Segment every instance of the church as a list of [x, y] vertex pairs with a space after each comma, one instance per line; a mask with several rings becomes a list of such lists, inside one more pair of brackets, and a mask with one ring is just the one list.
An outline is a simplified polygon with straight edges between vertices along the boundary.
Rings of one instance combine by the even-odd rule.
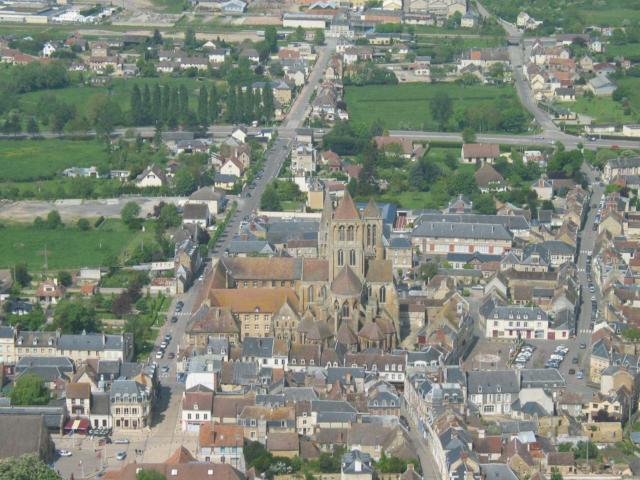
[[374, 348], [389, 350], [397, 347], [399, 331], [399, 307], [391, 260], [386, 259], [382, 214], [372, 199], [363, 210], [359, 210], [349, 194], [345, 194], [336, 204], [326, 195], [318, 233], [318, 258], [264, 257], [233, 258], [222, 256], [205, 276], [205, 287], [201, 290], [200, 307], [187, 329], [187, 337], [191, 335], [195, 344], [208, 337], [223, 336], [241, 341], [248, 336], [273, 337], [294, 343], [313, 344], [350, 351]]

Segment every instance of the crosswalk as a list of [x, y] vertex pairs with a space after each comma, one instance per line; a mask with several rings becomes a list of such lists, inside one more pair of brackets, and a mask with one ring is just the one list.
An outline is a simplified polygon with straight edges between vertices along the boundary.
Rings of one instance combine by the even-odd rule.
[[580, 249], [580, 254], [587, 255], [592, 252], [590, 251], [592, 250], [583, 249], [581, 251]]
[[592, 330], [590, 329], [579, 329], [578, 332], [580, 334], [591, 334], [592, 332]]

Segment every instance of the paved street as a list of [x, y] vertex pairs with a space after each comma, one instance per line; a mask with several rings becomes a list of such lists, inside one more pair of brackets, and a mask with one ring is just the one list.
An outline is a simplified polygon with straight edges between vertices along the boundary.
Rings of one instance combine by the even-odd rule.
[[430, 448], [426, 439], [421, 435], [413, 417], [407, 410], [404, 404], [402, 408], [402, 413], [410, 425], [409, 436], [418, 455], [422, 469], [423, 480], [435, 480], [441, 478], [437, 471], [436, 464]]

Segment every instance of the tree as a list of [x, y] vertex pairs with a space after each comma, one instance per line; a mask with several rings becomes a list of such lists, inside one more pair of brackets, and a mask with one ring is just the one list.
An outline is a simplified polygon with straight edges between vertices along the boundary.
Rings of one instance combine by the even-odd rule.
[[275, 182], [271, 182], [271, 183], [267, 185], [262, 195], [260, 205], [260, 209], [267, 211], [282, 211], [282, 207], [278, 193], [275, 186]]
[[48, 213], [46, 221], [46, 227], [49, 229], [56, 229], [62, 226], [63, 226], [60, 214], [57, 210], [53, 210]]
[[263, 118], [266, 122], [270, 122], [273, 118], [275, 114], [275, 106], [274, 102], [273, 91], [270, 86], [265, 86], [262, 90]]
[[27, 454], [19, 457], [10, 457], [0, 463], [0, 480], [62, 480], [62, 477], [47, 465], [34, 454]]
[[190, 169], [184, 166], [178, 169], [175, 174], [175, 194], [182, 196], [188, 196], [196, 190], [198, 184], [196, 177]]
[[277, 52], [278, 48], [277, 43], [277, 31], [275, 26], [270, 25], [265, 28], [264, 34], [265, 42], [270, 52], [273, 53]]
[[158, 29], [156, 28], [153, 33], [152, 39], [152, 43], [157, 46], [162, 44], [163, 42], [162, 36]]
[[32, 278], [28, 271], [26, 263], [15, 264], [14, 269], [14, 275], [13, 280], [23, 287], [30, 285]]
[[111, 305], [111, 310], [113, 314], [120, 317], [127, 313], [131, 312], [132, 301], [131, 297], [127, 291], [124, 291], [114, 299]]
[[495, 201], [491, 194], [482, 194], [474, 197], [473, 204], [473, 209], [477, 212], [481, 214], [492, 215], [496, 215], [496, 208]]
[[462, 134], [462, 138], [464, 143], [474, 143], [476, 140], [476, 136], [475, 132], [472, 128], [468, 127], [463, 130]]
[[215, 123], [218, 119], [219, 114], [218, 97], [217, 89], [215, 84], [211, 84], [209, 91], [209, 118], [211, 123]]
[[184, 42], [185, 48], [188, 50], [194, 50], [198, 46], [195, 32], [193, 28], [189, 28], [185, 31]]
[[71, 285], [72, 283], [72, 278], [71, 274], [67, 271], [59, 271], [57, 275], [57, 280], [60, 285], [67, 287]]
[[433, 183], [442, 176], [442, 170], [439, 164], [426, 156], [424, 156], [412, 165], [410, 172], [409, 184], [416, 190], [421, 191], [428, 191]]
[[438, 273], [438, 263], [435, 261], [428, 261], [421, 265], [420, 270], [420, 275], [423, 281], [428, 281]]
[[102, 94], [93, 96], [89, 103], [89, 118], [98, 136], [109, 137], [115, 127], [121, 121], [122, 113], [119, 105], [114, 99]]
[[438, 123], [440, 128], [444, 129], [450, 118], [453, 112], [453, 104], [451, 99], [446, 92], [438, 92], [430, 99], [430, 110], [433, 117]]
[[152, 122], [157, 126], [162, 120], [162, 96], [160, 86], [156, 83], [153, 89], [151, 109]]
[[554, 467], [553, 466], [551, 475], [550, 480], [563, 480], [563, 476], [562, 475], [557, 468], [558, 467]]
[[78, 334], [83, 332], [95, 332], [99, 330], [99, 322], [97, 318], [96, 313], [93, 307], [80, 301], [61, 300], [57, 305], [55, 311], [53, 324], [55, 328], [59, 328], [64, 333]]
[[314, 44], [319, 46], [324, 45], [325, 41], [325, 37], [324, 30], [320, 29], [316, 29], [314, 35], [314, 41], [313, 39]]
[[144, 470], [139, 471], [136, 476], [136, 480], [166, 480], [166, 477], [160, 473], [156, 471], [152, 470], [146, 470], [142, 469]]
[[36, 135], [40, 132], [38, 123], [35, 118], [36, 117], [30, 116], [27, 122], [26, 131], [31, 135]]
[[147, 83], [145, 85], [142, 97], [142, 120], [145, 125], [151, 123], [152, 111], [152, 107], [151, 92]]
[[50, 394], [44, 383], [43, 379], [39, 375], [28, 373], [21, 376], [16, 380], [15, 385], [10, 395], [12, 405], [45, 405], [49, 403], [50, 398]]
[[135, 83], [131, 93], [130, 104], [130, 120], [132, 125], [137, 126], [142, 125], [143, 118], [142, 113], [142, 99], [140, 90], [138, 85]]
[[85, 218], [80, 218], [77, 222], [77, 226], [79, 230], [84, 231], [88, 231], [91, 227], [91, 225], [89, 221]]
[[181, 222], [181, 218], [177, 208], [174, 204], [169, 203], [162, 206], [159, 213], [158, 223], [162, 228], [166, 228], [175, 227], [179, 226]]
[[210, 116], [209, 113], [209, 108], [208, 93], [206, 85], [203, 84], [200, 89], [199, 93], [198, 102], [198, 120], [201, 126], [206, 127], [209, 123]]
[[139, 220], [138, 216], [140, 213], [140, 206], [132, 201], [125, 204], [121, 212], [121, 218], [124, 223], [131, 229], [137, 229], [139, 225]]

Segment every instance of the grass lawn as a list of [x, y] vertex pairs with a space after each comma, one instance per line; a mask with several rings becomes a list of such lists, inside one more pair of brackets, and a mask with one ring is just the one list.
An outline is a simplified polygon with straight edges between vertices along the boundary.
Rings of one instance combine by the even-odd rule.
[[470, 38], [466, 38], [463, 36], [453, 38], [449, 37], [437, 37], [422, 35], [416, 35], [416, 43], [418, 47], [442, 45], [442, 44], [451, 45], [464, 49], [464, 50], [472, 48], [485, 48], [503, 46], [506, 44], [504, 38], [492, 36], [488, 36], [479, 38], [474, 37]]
[[453, 101], [454, 112], [472, 104], [492, 106], [499, 100], [517, 100], [516, 90], [510, 86], [500, 87], [484, 85], [465, 86], [454, 84], [439, 83], [433, 84], [412, 83], [395, 85], [372, 85], [361, 87], [346, 87], [346, 101], [350, 117], [353, 121], [368, 124], [376, 120], [380, 121], [386, 129], [415, 129], [438, 130], [438, 126], [432, 117], [429, 106], [430, 99], [438, 92], [446, 92]]
[[593, 117], [595, 123], [619, 123], [634, 122], [633, 116], [625, 115], [621, 104], [615, 101], [610, 97], [597, 97], [591, 98], [581, 97], [577, 97], [575, 102], [568, 102], [560, 104], [577, 113]]
[[[618, 80], [618, 85], [626, 90], [631, 108], [633, 112], [635, 120], [634, 121], [636, 122], [640, 120], [640, 78], [633, 77], [625, 77]], [[640, 53], [640, 50], [637, 51]]]
[[48, 266], [51, 270], [71, 268], [79, 268], [85, 266], [100, 266], [106, 257], [113, 255], [121, 255], [125, 250], [130, 251], [138, 246], [145, 236], [152, 237], [153, 233], [131, 232], [120, 220], [106, 220], [99, 229], [92, 229], [88, 231], [81, 231], [73, 227], [63, 228], [54, 230], [36, 229], [30, 225], [6, 224], [0, 229], [0, 268], [8, 268], [17, 263], [26, 263], [31, 270], [39, 271], [44, 268], [44, 251], [46, 246]]
[[0, 181], [24, 181], [48, 179], [60, 174], [65, 168], [73, 166], [105, 166], [109, 159], [103, 145], [93, 140], [70, 140], [52, 139], [50, 140], [0, 140]]
[[607, 44], [605, 52], [605, 56], [608, 58], [614, 58], [618, 56], [623, 56], [630, 59], [637, 61], [640, 57], [640, 43], [628, 43], [630, 44], [619, 45]]
[[[157, 78], [146, 78], [112, 79], [111, 95], [118, 101], [123, 112], [128, 112], [130, 105], [130, 97], [131, 91], [136, 83], [142, 89], [147, 83], [151, 89], [157, 84], [167, 86], [177, 87], [184, 84], [189, 92], [189, 101], [191, 109], [196, 109], [200, 85], [204, 83], [208, 86], [212, 85], [212, 80], [201, 81], [195, 78], [178, 78], [167, 76], [162, 76]], [[87, 114], [91, 98], [98, 94], [108, 94], [107, 87], [73, 86], [62, 89], [48, 90], [42, 90], [21, 95], [20, 100], [20, 109], [28, 114], [35, 114], [40, 99], [48, 95], [52, 95], [62, 101], [75, 105], [81, 114]], [[215, 82], [219, 92], [224, 86], [224, 82]]]

